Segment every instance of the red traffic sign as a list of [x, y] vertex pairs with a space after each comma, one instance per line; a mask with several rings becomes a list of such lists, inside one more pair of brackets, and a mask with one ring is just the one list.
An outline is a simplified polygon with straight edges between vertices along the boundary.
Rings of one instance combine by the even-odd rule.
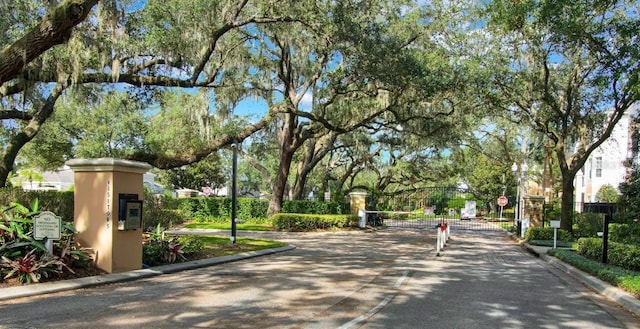
[[508, 203], [508, 198], [505, 196], [500, 196], [497, 200], [498, 205], [502, 207], [506, 206]]

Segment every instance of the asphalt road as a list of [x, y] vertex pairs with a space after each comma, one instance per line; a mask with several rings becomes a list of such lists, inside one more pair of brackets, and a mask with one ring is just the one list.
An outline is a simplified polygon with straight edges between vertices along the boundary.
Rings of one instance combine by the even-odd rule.
[[527, 253], [500, 232], [454, 232], [453, 238], [440, 257], [436, 257], [434, 232], [421, 230], [384, 230], [375, 232], [289, 233], [250, 233], [288, 242], [298, 247], [292, 251], [215, 266], [127, 282], [0, 302], [0, 328], [388, 328], [640, 328], [638, 319]]

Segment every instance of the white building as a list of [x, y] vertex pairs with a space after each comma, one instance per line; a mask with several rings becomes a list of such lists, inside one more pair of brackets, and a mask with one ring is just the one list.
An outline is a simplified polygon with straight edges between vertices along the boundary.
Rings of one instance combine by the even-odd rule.
[[624, 164], [628, 159], [633, 158], [632, 139], [631, 141], [632, 133], [634, 128], [631, 116], [637, 112], [639, 108], [639, 104], [635, 103], [620, 120], [612, 132], [611, 136], [599, 147], [592, 152], [582, 169], [579, 171], [574, 180], [575, 189], [574, 194], [576, 202], [599, 202], [597, 195], [600, 188], [605, 185], [610, 185], [617, 189], [619, 184], [624, 182], [628, 169]]

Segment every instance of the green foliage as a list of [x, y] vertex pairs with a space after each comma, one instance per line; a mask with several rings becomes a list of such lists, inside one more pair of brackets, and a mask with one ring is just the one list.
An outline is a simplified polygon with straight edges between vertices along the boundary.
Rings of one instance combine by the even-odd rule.
[[308, 200], [288, 200], [283, 202], [282, 211], [286, 213], [311, 214], [344, 214], [349, 212], [349, 206], [342, 203], [333, 201], [333, 202], [316, 201]]
[[578, 238], [585, 237], [597, 237], [597, 232], [601, 232], [603, 229], [604, 218], [604, 214], [594, 213], [576, 213], [574, 216], [573, 234]]
[[626, 218], [631, 220], [640, 218], [640, 169], [638, 166], [634, 166], [630, 175], [625, 182], [621, 183], [619, 187], [621, 194], [618, 201], [618, 211], [623, 212], [627, 214]]
[[21, 284], [38, 283], [42, 277], [48, 278], [50, 273], [59, 273], [61, 272], [60, 268], [66, 265], [61, 260], [53, 255], [42, 253], [37, 253], [37, 249], [32, 249], [23, 256], [16, 257], [15, 259], [11, 259], [6, 256], [2, 256], [0, 263], [0, 272], [5, 272], [3, 279], [8, 279], [16, 277]]
[[178, 237], [165, 235], [160, 225], [158, 225], [155, 231], [143, 234], [143, 263], [149, 266], [154, 266], [173, 263], [177, 261], [182, 261], [186, 260], [182, 247], [179, 241]]
[[[195, 198], [182, 198], [176, 200], [179, 208], [186, 218], [206, 222], [219, 221], [223, 222], [228, 221], [231, 215], [231, 199], [224, 197], [199, 197]], [[282, 212], [291, 213], [322, 214], [342, 214], [349, 211], [348, 206], [338, 202], [311, 201], [309, 200], [288, 200], [283, 202]], [[268, 201], [254, 198], [244, 198], [242, 197], [237, 199], [237, 218], [242, 220], [255, 222], [267, 220]]]
[[635, 222], [631, 224], [621, 224], [613, 223], [609, 225], [609, 237], [610, 241], [631, 245], [640, 246], [640, 224]]
[[[554, 229], [550, 227], [531, 227], [526, 230], [525, 235], [525, 241], [540, 240], [553, 240], [554, 233]], [[558, 229], [558, 237], [557, 237], [559, 241], [575, 241], [574, 237], [571, 233], [567, 231], [562, 229]]]
[[550, 250], [550, 254], [575, 267], [581, 270], [619, 287], [635, 295], [640, 295], [640, 273], [633, 271], [623, 269], [619, 267], [603, 264], [597, 261], [586, 258], [572, 251], [563, 249], [556, 249], [554, 250]]
[[177, 242], [182, 246], [182, 250], [186, 258], [187, 257], [197, 254], [201, 253], [204, 249], [204, 244], [203, 240], [196, 236], [192, 235], [183, 235], [177, 237]]
[[597, 260], [602, 259], [602, 238], [580, 238], [578, 241], [578, 245], [577, 252], [581, 255], [590, 259]]
[[146, 123], [142, 109], [145, 104], [133, 95], [125, 91], [104, 90], [100, 87], [87, 88], [79, 85], [73, 92], [62, 96], [56, 104], [54, 114], [42, 127], [40, 133], [34, 138], [33, 143], [29, 143], [21, 150], [21, 154], [30, 164], [42, 169], [52, 170], [61, 166], [66, 159], [77, 157], [84, 158], [114, 157], [120, 158], [144, 147], [140, 136], [144, 136], [147, 130]]
[[184, 222], [184, 219], [180, 210], [181, 209], [171, 209], [177, 205], [174, 203], [172, 198], [168, 198], [163, 196], [153, 195], [147, 191], [145, 191], [145, 200], [143, 206], [143, 225], [146, 230], [154, 229], [159, 225], [165, 228], [169, 228]]
[[72, 224], [68, 222], [63, 222], [60, 240], [53, 241], [53, 254], [48, 254], [44, 241], [34, 240], [33, 235], [34, 217], [39, 214], [39, 201], [35, 198], [30, 209], [18, 203], [13, 203], [8, 207], [1, 209], [0, 230], [0, 256], [2, 260], [0, 264], [0, 271], [6, 280], [16, 276], [19, 282], [24, 283], [38, 282], [43, 277], [47, 277], [52, 273], [61, 273], [65, 270], [73, 272], [71, 267], [76, 265], [86, 267], [90, 261], [90, 257], [86, 251], [77, 247], [75, 241], [75, 230]]
[[616, 188], [609, 184], [604, 184], [606, 185], [601, 186], [596, 195], [598, 201], [601, 202], [612, 203], [616, 203], [619, 197], [618, 193], [616, 189]]
[[[640, 270], [640, 246], [631, 245], [609, 241], [608, 246], [608, 262], [612, 265], [631, 270]], [[582, 238], [578, 240], [578, 245], [577, 252], [583, 256], [595, 260], [602, 260], [602, 238]]]
[[73, 191], [69, 192], [49, 191], [24, 191], [19, 188], [0, 188], [0, 205], [7, 205], [13, 202], [20, 204], [32, 204], [35, 199], [39, 200], [40, 209], [53, 212], [64, 220], [73, 221], [74, 215], [74, 195]]
[[358, 217], [354, 215], [322, 215], [304, 214], [282, 213], [272, 215], [272, 225], [276, 230], [295, 231], [309, 231], [321, 229], [338, 229], [357, 224]]
[[210, 187], [214, 188], [222, 186], [225, 182], [226, 177], [223, 174], [220, 156], [216, 153], [212, 154], [196, 163], [187, 166], [171, 169], [161, 171], [160, 180], [167, 186], [174, 188], [186, 188], [199, 190], [203, 187]]

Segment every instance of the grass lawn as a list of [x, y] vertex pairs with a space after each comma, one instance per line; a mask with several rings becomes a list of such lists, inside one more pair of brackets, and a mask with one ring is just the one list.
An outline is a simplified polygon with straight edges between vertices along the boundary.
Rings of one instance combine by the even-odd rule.
[[228, 236], [197, 236], [198, 239], [204, 242], [204, 249], [202, 254], [197, 255], [197, 259], [232, 255], [240, 253], [275, 248], [287, 246], [287, 243], [272, 240], [264, 239], [237, 238], [236, 243], [235, 244], [231, 243]]
[[[194, 229], [210, 229], [231, 230], [231, 223], [190, 223], [186, 225], [185, 224], [185, 228]], [[265, 231], [270, 231], [272, 228], [270, 224], [260, 224], [240, 223], [236, 223], [236, 230]]]

